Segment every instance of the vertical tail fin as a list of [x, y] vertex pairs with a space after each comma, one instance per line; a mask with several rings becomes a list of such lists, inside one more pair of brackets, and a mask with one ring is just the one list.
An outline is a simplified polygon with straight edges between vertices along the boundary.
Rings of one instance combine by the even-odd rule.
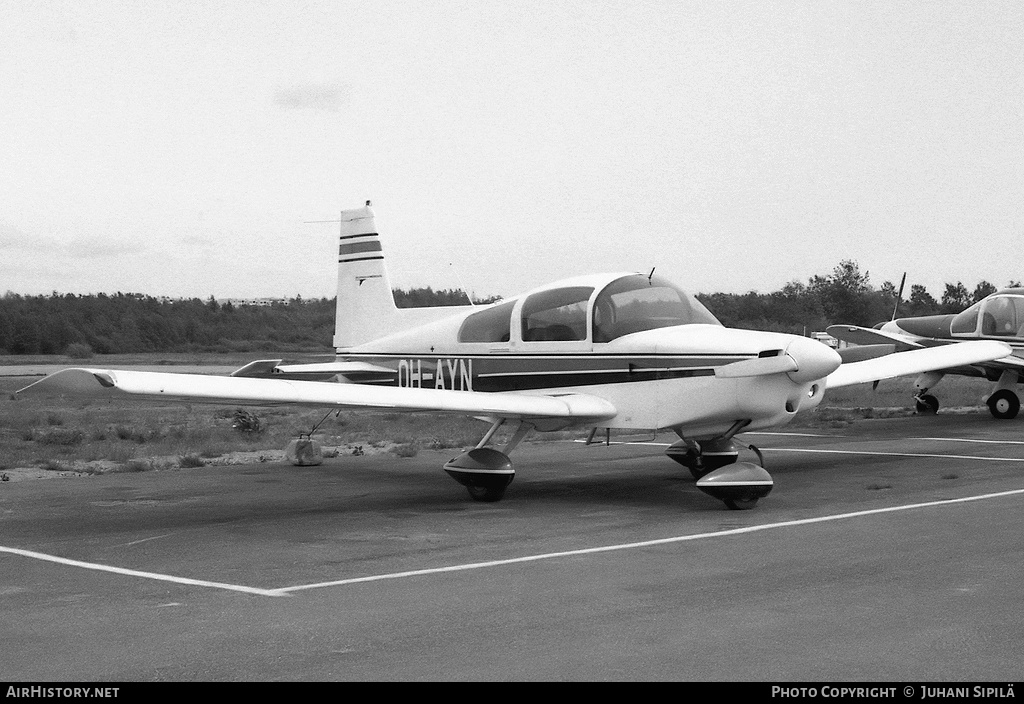
[[334, 346], [338, 348], [352, 347], [388, 334], [396, 329], [398, 314], [373, 213], [368, 200], [364, 208], [341, 211], [340, 226], [336, 315]]
[[473, 309], [472, 306], [459, 306], [397, 309], [373, 212], [368, 201], [364, 208], [341, 211], [338, 268], [338, 277], [334, 345], [336, 349], [352, 348], [381, 338]]

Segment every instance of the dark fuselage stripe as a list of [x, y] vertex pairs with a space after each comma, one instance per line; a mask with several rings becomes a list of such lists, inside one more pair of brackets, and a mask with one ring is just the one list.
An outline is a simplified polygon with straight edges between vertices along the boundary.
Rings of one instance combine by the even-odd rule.
[[530, 374], [524, 373], [480, 375], [474, 379], [474, 390], [485, 391], [537, 390], [541, 389], [641, 382], [669, 379], [688, 378], [714, 375], [714, 369], [694, 369], [684, 370], [650, 369], [631, 372], [623, 371], [611, 371], [603, 372], [595, 370], [559, 373], [551, 372]]
[[722, 359], [699, 354], [689, 358], [683, 355], [674, 355], [659, 359], [650, 355], [637, 356], [611, 355], [599, 357], [595, 355], [549, 356], [542, 358], [526, 355], [478, 356], [456, 356], [448, 355], [395, 357], [380, 355], [346, 357], [369, 362], [379, 367], [394, 366], [394, 377], [383, 379], [380, 372], [369, 374], [355, 373], [347, 375], [351, 381], [391, 385], [411, 385], [427, 387], [464, 388], [462, 376], [471, 377], [472, 390], [487, 392], [534, 390], [713, 376], [715, 367], [738, 359], [734, 354]]

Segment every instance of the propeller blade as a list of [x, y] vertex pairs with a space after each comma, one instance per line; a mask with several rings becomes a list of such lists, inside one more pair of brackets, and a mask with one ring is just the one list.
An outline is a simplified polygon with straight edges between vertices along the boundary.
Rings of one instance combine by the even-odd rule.
[[900, 286], [897, 294], [893, 312], [891, 320], [896, 320], [897, 315], [899, 306], [902, 300], [902, 297], [906, 280], [906, 272], [904, 272], [902, 277]]

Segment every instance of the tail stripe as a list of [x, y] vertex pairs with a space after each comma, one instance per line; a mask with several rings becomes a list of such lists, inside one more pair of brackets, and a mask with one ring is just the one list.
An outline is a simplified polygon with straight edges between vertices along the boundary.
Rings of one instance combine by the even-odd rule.
[[339, 238], [340, 240], [344, 240], [357, 238], [370, 237], [379, 237], [378, 233], [374, 232], [372, 233], [355, 234], [349, 235], [344, 235]]
[[382, 252], [382, 246], [378, 239], [373, 241], [361, 242], [346, 244], [341, 244], [339, 248], [339, 256], [343, 256], [362, 253], [373, 252]]

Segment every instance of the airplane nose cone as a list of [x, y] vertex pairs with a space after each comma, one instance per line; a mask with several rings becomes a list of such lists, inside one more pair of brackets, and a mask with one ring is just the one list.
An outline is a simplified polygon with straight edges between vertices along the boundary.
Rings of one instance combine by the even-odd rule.
[[830, 347], [813, 339], [801, 337], [795, 337], [786, 348], [786, 354], [796, 362], [798, 369], [787, 374], [794, 382], [805, 383], [826, 377], [838, 368], [841, 363], [841, 358], [837, 352]]

